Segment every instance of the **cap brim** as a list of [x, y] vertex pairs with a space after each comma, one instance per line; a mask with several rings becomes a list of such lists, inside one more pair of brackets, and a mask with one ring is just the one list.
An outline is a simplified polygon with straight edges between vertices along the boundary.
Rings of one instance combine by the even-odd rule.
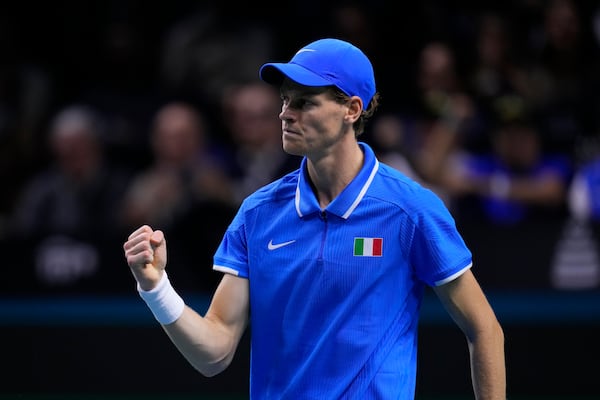
[[333, 83], [323, 78], [300, 65], [292, 63], [267, 63], [262, 66], [259, 72], [260, 78], [267, 83], [275, 85], [280, 85], [286, 77], [295, 82], [301, 85], [308, 86], [318, 86], [316, 87], [334, 85]]

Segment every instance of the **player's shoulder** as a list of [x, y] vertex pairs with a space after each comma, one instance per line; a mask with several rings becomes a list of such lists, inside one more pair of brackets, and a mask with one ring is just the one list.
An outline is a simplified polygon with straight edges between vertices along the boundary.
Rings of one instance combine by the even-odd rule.
[[390, 166], [380, 161], [377, 175], [377, 179], [373, 182], [381, 189], [389, 194], [406, 195], [417, 195], [429, 191], [421, 183], [403, 173], [397, 169]]
[[377, 178], [374, 182], [373, 189], [371, 193], [386, 200], [397, 204], [403, 208], [413, 210], [423, 209], [424, 206], [431, 205], [442, 205], [440, 197], [430, 188], [410, 177], [404, 174], [400, 171], [384, 163], [380, 163]]

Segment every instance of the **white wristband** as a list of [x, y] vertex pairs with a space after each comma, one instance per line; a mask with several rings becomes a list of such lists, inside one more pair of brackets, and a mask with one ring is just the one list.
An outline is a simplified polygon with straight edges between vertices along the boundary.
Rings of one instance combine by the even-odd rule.
[[166, 271], [163, 271], [163, 276], [156, 287], [148, 291], [142, 290], [138, 282], [137, 287], [138, 293], [148, 306], [158, 322], [164, 325], [170, 324], [176, 321], [182, 314], [185, 306], [183, 299], [179, 296], [172, 286], [167, 276]]

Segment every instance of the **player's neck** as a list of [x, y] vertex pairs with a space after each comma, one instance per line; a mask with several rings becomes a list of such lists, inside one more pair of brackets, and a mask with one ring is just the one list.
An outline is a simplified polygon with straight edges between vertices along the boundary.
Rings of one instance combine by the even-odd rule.
[[326, 157], [320, 159], [316, 162], [309, 160], [307, 164], [308, 170], [312, 185], [321, 207], [324, 208], [335, 199], [354, 178], [359, 172], [362, 167], [364, 160], [364, 154], [358, 145], [355, 140], [353, 144], [341, 145], [338, 147]]

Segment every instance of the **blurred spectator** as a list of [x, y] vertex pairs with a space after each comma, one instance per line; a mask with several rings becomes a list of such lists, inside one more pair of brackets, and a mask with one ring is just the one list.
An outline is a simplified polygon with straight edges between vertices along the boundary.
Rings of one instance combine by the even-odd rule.
[[[26, 184], [15, 207], [11, 228], [13, 236], [31, 244], [35, 250], [35, 266], [38, 280], [45, 286], [65, 286], [76, 283], [83, 278], [90, 278], [99, 274], [101, 245], [110, 240], [119, 232], [118, 210], [128, 179], [127, 175], [105, 163], [102, 140], [102, 118], [94, 110], [84, 105], [73, 105], [60, 111], [52, 121], [49, 131], [49, 146], [52, 164], [33, 177]], [[23, 259], [23, 266], [28, 264]]]
[[[506, 17], [498, 13], [488, 12], [480, 15], [474, 40], [475, 61], [470, 69], [467, 81], [469, 88], [473, 93], [474, 99], [485, 114], [487, 125], [493, 117], [494, 111], [494, 103], [503, 96], [516, 94], [523, 99], [530, 97], [532, 88], [518, 51], [515, 41], [515, 37], [512, 33], [515, 25]], [[483, 137], [477, 137], [470, 149], [477, 151], [487, 150], [487, 140]]]
[[518, 87], [519, 70], [515, 69], [512, 47], [512, 38], [506, 21], [499, 15], [489, 13], [479, 16], [478, 24], [474, 42], [475, 64], [469, 82], [481, 101], [501, 95], [507, 91], [514, 92]]
[[256, 80], [247, 83], [230, 86], [222, 98], [222, 117], [233, 145], [234, 154], [231, 159], [233, 164], [231, 172], [235, 182], [235, 190], [234, 197], [238, 203], [252, 192], [276, 178], [299, 167], [301, 158], [287, 154], [283, 151], [281, 138], [282, 132], [281, 122], [278, 117], [281, 109], [281, 101], [277, 90], [261, 81]]
[[193, 104], [181, 101], [173, 101], [165, 104], [157, 110], [151, 124], [150, 143], [153, 156], [150, 165], [135, 175], [127, 191], [122, 209], [123, 223], [130, 231], [145, 224], [167, 232], [173, 240], [169, 264], [179, 278], [178, 284], [184, 290], [213, 290], [218, 281], [219, 274], [212, 270], [212, 250], [219, 242], [233, 215], [234, 209], [233, 185], [226, 168], [228, 161], [224, 157], [225, 152], [213, 138], [210, 131], [211, 125], [203, 111]]
[[422, 181], [421, 177], [416, 173], [411, 156], [411, 150], [410, 145], [407, 141], [407, 130], [409, 130], [408, 123], [399, 115], [392, 113], [385, 113], [376, 117], [372, 122], [369, 130], [367, 139], [374, 150], [379, 160], [402, 172], [407, 176], [417, 181]]
[[127, 191], [122, 210], [123, 223], [132, 230], [144, 224], [149, 224], [168, 231], [184, 220], [198, 203], [204, 201], [232, 202], [233, 191], [218, 149], [212, 143], [207, 122], [204, 115], [196, 108], [190, 104], [182, 102], [172, 102], [166, 104], [157, 111], [152, 122], [150, 139], [153, 159], [150, 165], [134, 177]]
[[593, 37], [591, 26], [585, 23], [582, 15], [583, 3], [569, 0], [554, 0], [542, 3], [540, 23], [530, 44], [530, 58], [529, 79], [532, 85], [528, 101], [542, 117], [541, 121], [544, 132], [544, 140], [549, 149], [562, 151], [572, 149], [578, 137], [593, 130], [592, 122], [598, 109], [598, 72], [600, 57], [599, 48]]
[[476, 130], [478, 114], [476, 106], [465, 88], [457, 67], [454, 51], [448, 44], [437, 41], [427, 43], [422, 49], [419, 55], [416, 85], [418, 106], [414, 116], [417, 120], [415, 132], [414, 166], [418, 175], [444, 200], [447, 196], [441, 181], [446, 160], [457, 148], [461, 149], [470, 141]]
[[128, 178], [121, 172], [116, 171], [106, 164], [103, 156], [102, 131], [102, 119], [95, 111], [83, 105], [75, 105], [66, 108], [59, 112], [51, 123], [49, 141], [52, 160], [52, 165], [35, 176], [28, 182], [16, 206], [13, 223], [13, 232], [20, 236], [29, 237], [53, 234], [64, 234], [82, 237], [111, 234], [117, 225], [117, 209]]
[[482, 217], [486, 220], [499, 225], [511, 225], [550, 218], [557, 219], [566, 217], [566, 193], [572, 170], [571, 161], [567, 155], [546, 153], [537, 127], [522, 110], [521, 105], [522, 101], [516, 96], [506, 100], [511, 104], [499, 118], [498, 123], [491, 133], [491, 149], [488, 153], [474, 154], [465, 151], [455, 153], [445, 165], [443, 182], [446, 189], [456, 201], [454, 207], [460, 217], [465, 218]]

